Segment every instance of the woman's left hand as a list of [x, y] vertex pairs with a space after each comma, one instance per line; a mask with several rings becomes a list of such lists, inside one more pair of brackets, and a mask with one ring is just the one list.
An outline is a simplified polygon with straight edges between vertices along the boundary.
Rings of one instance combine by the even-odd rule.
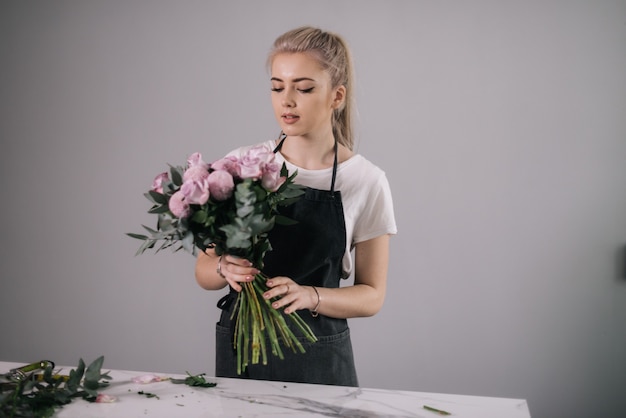
[[279, 298], [272, 303], [272, 307], [276, 309], [284, 308], [284, 313], [289, 314], [301, 309], [312, 309], [315, 305], [313, 296], [315, 291], [309, 286], [301, 286], [288, 277], [282, 276], [270, 278], [266, 283], [270, 289], [264, 293], [265, 299]]

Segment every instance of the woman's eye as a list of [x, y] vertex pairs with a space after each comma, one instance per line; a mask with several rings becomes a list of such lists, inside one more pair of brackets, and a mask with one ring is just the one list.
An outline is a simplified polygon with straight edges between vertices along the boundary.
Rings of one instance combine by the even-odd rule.
[[297, 90], [302, 93], [311, 93], [313, 91], [314, 87], [310, 87], [312, 88], [302, 89]]
[[283, 88], [273, 87], [272, 86], [271, 91], [275, 92], [279, 92], [283, 91]]

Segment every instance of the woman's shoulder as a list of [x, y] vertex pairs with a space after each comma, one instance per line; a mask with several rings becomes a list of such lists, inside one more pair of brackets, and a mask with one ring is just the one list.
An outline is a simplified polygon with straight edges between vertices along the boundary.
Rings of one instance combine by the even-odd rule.
[[351, 174], [373, 179], [381, 177], [385, 177], [385, 173], [383, 169], [378, 166], [361, 154], [356, 153], [340, 165], [340, 169], [350, 172]]

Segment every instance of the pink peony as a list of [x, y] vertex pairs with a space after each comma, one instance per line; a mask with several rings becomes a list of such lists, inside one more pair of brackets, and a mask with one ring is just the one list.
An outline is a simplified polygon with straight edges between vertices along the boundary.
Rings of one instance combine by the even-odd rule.
[[229, 156], [222, 159], [216, 161], [211, 164], [211, 169], [217, 171], [223, 170], [228, 172], [234, 177], [240, 177], [239, 164], [240, 166], [239, 160], [234, 156]]
[[280, 168], [278, 164], [272, 163], [274, 164], [267, 164], [263, 173], [262, 178], [262, 184], [265, 189], [269, 191], [274, 192], [286, 181], [286, 177], [280, 175]]
[[229, 172], [222, 170], [217, 170], [219, 171], [214, 171], [209, 175], [208, 180], [210, 194], [215, 200], [222, 201], [227, 199], [232, 196], [234, 188], [234, 181], [233, 177]]
[[97, 395], [95, 402], [98, 403], [112, 403], [117, 401], [117, 397], [110, 395], [108, 395], [101, 393]]
[[189, 205], [186, 201], [186, 197], [181, 191], [177, 191], [170, 197], [169, 204], [169, 208], [173, 215], [179, 218], [187, 218], [190, 214], [190, 209]]
[[203, 167], [199, 166], [192, 166], [185, 171], [183, 175], [183, 181], [201, 181], [207, 178], [209, 173], [207, 169]]
[[194, 204], [203, 205], [208, 201], [210, 193], [209, 188], [208, 179], [206, 178], [199, 181], [195, 181], [189, 180], [184, 182], [180, 188], [180, 192], [185, 196], [187, 204]]
[[169, 181], [169, 177], [167, 172], [160, 173], [162, 174], [157, 175], [153, 181], [152, 188], [153, 191], [163, 194], [163, 190], [162, 186], [163, 182]]

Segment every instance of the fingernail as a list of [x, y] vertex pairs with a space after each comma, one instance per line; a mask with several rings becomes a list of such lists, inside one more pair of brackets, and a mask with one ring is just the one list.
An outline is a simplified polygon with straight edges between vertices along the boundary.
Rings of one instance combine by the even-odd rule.
[[274, 283], [270, 280], [271, 281], [267, 281], [267, 284], [268, 286], [272, 286], [273, 284]]
[[270, 294], [266, 293], [262, 296], [266, 299], [269, 299], [269, 295]]
[[278, 308], [278, 303], [274, 303], [272, 306], [275, 308]]

